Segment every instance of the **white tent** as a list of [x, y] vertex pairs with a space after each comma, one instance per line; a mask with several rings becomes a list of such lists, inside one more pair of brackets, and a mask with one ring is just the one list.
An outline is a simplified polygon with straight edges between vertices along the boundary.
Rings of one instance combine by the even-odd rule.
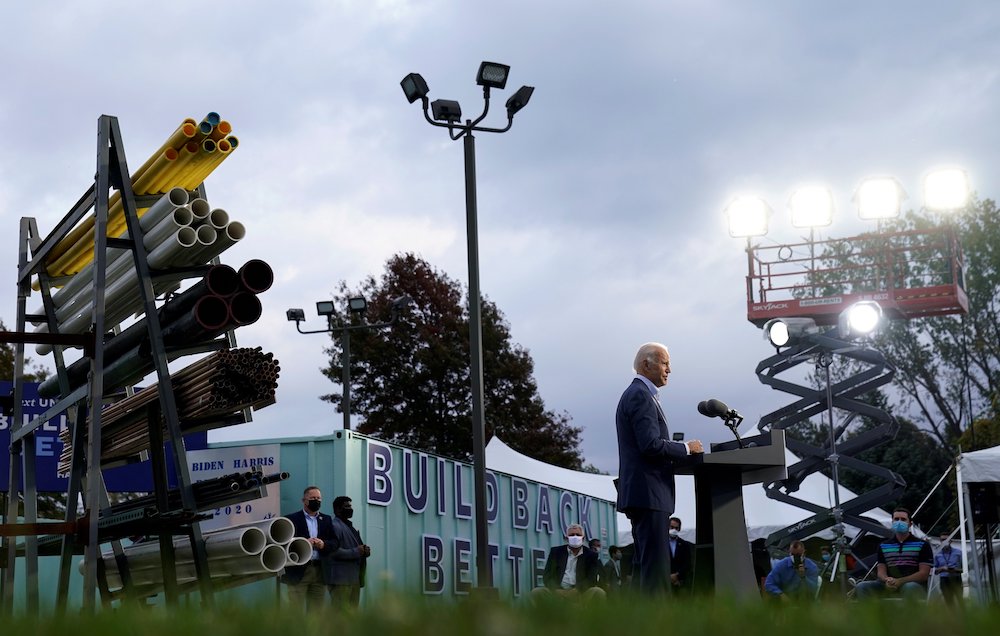
[[[486, 453], [487, 468], [589, 495], [593, 497], [613, 502], [618, 498], [612, 481], [614, 476], [586, 473], [554, 466], [522, 455], [494, 436], [487, 446]], [[771, 533], [813, 516], [809, 511], [767, 497], [761, 485], [757, 484], [743, 487], [745, 515], [750, 540], [765, 538]], [[677, 507], [674, 514], [682, 520], [684, 538], [694, 541], [695, 515], [694, 481], [692, 476], [680, 475], [676, 477]], [[833, 507], [833, 488], [831, 479], [817, 472], [804, 479], [799, 490], [792, 495], [825, 507]], [[633, 542], [630, 522], [624, 514], [617, 513], [617, 545], [628, 545]], [[887, 527], [891, 524], [891, 515], [880, 509], [874, 509], [864, 515]], [[839, 490], [841, 503], [854, 499], [856, 494], [841, 485]], [[786, 449], [786, 464], [791, 465], [800, 460]], [[817, 536], [833, 538], [832, 530], [827, 530]], [[858, 531], [849, 526], [844, 529], [852, 536]], [[755, 427], [743, 436], [758, 434]]]
[[[957, 474], [957, 488], [962, 544], [967, 547], [963, 550], [965, 562], [973, 567], [964, 569], [963, 578], [970, 588], [970, 593], [980, 601], [996, 600], [996, 590], [990, 587], [987, 569], [991, 568], [996, 572], [1000, 555], [1000, 546], [995, 541], [991, 541], [988, 552], [986, 542], [991, 537], [975, 537], [975, 525], [972, 518], [969, 483], [1000, 483], [1000, 446], [961, 454], [958, 459]], [[994, 556], [992, 563], [987, 557], [990, 551]]]

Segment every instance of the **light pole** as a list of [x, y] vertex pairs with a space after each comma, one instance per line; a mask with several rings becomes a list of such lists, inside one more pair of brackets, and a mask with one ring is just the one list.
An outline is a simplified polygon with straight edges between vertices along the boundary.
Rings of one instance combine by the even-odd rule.
[[409, 103], [420, 100], [426, 121], [434, 126], [447, 128], [452, 141], [463, 137], [464, 156], [469, 282], [470, 359], [472, 401], [474, 483], [477, 586], [480, 590], [493, 589], [488, 546], [485, 451], [485, 428], [483, 390], [481, 303], [479, 283], [478, 238], [474, 132], [504, 133], [511, 128], [514, 115], [528, 103], [535, 88], [523, 85], [506, 101], [507, 125], [503, 128], [478, 127], [489, 111], [491, 88], [504, 89], [509, 73], [510, 66], [483, 61], [477, 73], [476, 83], [483, 87], [484, 109], [475, 120], [468, 119], [462, 124], [461, 108], [458, 101], [439, 99], [429, 103], [427, 83], [421, 75], [412, 72], [402, 79], [401, 86]]
[[350, 389], [351, 385], [350, 362], [350, 335], [352, 331], [390, 327], [395, 323], [400, 312], [412, 302], [412, 297], [402, 296], [392, 300], [390, 308], [390, 319], [386, 322], [350, 324], [350, 316], [355, 316], [362, 320], [367, 307], [367, 300], [362, 296], [348, 298], [348, 316], [339, 323], [335, 321], [336, 309], [333, 301], [317, 301], [316, 306], [318, 315], [327, 317], [327, 328], [308, 331], [301, 330], [301, 322], [305, 321], [304, 310], [296, 308], [287, 310], [286, 315], [287, 319], [296, 323], [298, 333], [307, 334], [340, 332], [342, 336], [342, 377], [343, 391], [342, 406], [344, 430], [351, 430], [350, 416], [351, 412], [351, 402]]

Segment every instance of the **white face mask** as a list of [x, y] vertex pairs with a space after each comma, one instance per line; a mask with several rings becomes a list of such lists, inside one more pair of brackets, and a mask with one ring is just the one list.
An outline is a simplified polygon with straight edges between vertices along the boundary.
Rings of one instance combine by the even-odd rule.
[[574, 535], [568, 537], [568, 545], [573, 548], [578, 548], [582, 546], [584, 540], [582, 536]]
[[672, 538], [677, 538], [679, 535], [680, 530], [674, 529], [673, 528], [669, 530], [669, 536]]

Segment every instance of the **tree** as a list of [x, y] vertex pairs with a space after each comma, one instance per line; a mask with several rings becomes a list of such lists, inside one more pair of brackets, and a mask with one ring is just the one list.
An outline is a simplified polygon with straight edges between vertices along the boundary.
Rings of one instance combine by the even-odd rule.
[[[351, 333], [351, 408], [364, 419], [357, 430], [397, 443], [461, 459], [472, 457], [472, 430], [469, 358], [469, 318], [461, 286], [412, 253], [390, 257], [380, 281], [369, 275], [355, 290], [342, 281], [338, 291], [340, 297], [366, 296], [371, 321], [386, 319], [393, 298], [408, 294], [414, 301], [391, 328], [358, 330]], [[580, 429], [572, 426], [570, 415], [546, 410], [533, 377], [533, 362], [528, 351], [512, 341], [509, 326], [499, 308], [485, 297], [482, 304], [484, 371], [484, 396], [487, 440], [495, 434], [521, 453], [552, 464], [575, 469], [581, 468]], [[335, 383], [340, 383], [342, 371], [342, 332], [332, 332], [333, 346], [324, 350], [330, 357], [330, 365], [322, 371]], [[341, 392], [322, 396], [341, 410]]]

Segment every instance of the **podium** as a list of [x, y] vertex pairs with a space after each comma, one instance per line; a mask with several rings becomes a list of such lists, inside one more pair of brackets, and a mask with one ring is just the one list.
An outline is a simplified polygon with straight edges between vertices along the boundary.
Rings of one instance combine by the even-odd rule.
[[754, 574], [746, 525], [742, 486], [787, 478], [784, 430], [772, 430], [766, 433], [742, 439], [745, 448], [740, 448], [737, 441], [713, 444], [700, 463], [678, 468], [677, 473], [694, 475], [696, 506], [696, 540], [694, 548], [694, 589], [701, 592], [712, 592], [741, 599], [760, 597], [758, 585]]

